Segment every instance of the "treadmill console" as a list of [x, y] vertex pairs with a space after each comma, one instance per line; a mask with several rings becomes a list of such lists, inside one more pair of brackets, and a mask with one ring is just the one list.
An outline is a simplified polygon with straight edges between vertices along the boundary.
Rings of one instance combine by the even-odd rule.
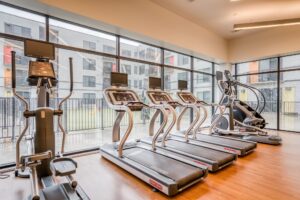
[[153, 104], [158, 105], [163, 104], [167, 104], [171, 105], [174, 109], [175, 108], [180, 105], [177, 101], [174, 101], [170, 95], [166, 92], [162, 91], [148, 91], [147, 93], [150, 100]]
[[196, 103], [197, 101], [197, 100], [191, 93], [187, 92], [181, 92], [177, 94], [179, 95], [178, 96], [182, 101], [182, 102], [191, 104], [192, 103]]

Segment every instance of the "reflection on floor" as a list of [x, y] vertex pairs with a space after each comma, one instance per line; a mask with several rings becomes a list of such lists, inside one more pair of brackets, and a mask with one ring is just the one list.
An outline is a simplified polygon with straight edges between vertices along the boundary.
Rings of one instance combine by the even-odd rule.
[[[239, 158], [235, 164], [217, 173], [211, 174], [202, 182], [186, 190], [172, 199], [177, 200], [216, 199], [220, 200], [235, 199], [243, 200], [250, 199], [277, 200], [287, 199], [292, 200], [299, 199], [300, 193], [300, 175], [299, 171], [300, 167], [300, 152], [299, 148], [300, 144], [300, 135], [298, 134], [279, 132], [283, 139], [283, 144], [280, 146], [274, 146], [259, 144], [255, 152], [244, 158]], [[106, 200], [148, 200], [152, 199], [159, 200], [170, 199], [160, 193], [152, 191], [151, 187], [131, 175], [103, 158], [102, 159], [97, 151], [95, 154], [82, 156], [75, 158], [79, 165], [78, 172], [76, 176], [80, 184], [93, 200], [101, 199]], [[11, 177], [0, 181], [0, 187], [1, 199], [10, 200], [19, 200], [24, 199], [30, 192], [30, 185], [28, 180], [24, 179], [15, 179], [11, 173]]]

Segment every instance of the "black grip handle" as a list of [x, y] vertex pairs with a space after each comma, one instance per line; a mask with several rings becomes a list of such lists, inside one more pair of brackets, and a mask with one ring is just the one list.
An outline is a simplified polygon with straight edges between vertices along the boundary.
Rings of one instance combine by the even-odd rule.
[[16, 72], [15, 57], [16, 53], [15, 51], [11, 51], [11, 56], [12, 70], [12, 88], [15, 89], [16, 87]]
[[73, 58], [71, 57], [69, 57], [70, 72], [70, 92], [74, 91], [73, 90]]

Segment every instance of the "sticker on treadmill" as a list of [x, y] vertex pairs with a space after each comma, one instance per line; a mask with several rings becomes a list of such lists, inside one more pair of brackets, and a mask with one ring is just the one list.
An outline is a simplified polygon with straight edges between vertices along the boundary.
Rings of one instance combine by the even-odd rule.
[[224, 147], [224, 150], [229, 151], [234, 153], [238, 153], [238, 151], [227, 147]]
[[193, 160], [195, 163], [200, 164], [206, 166], [210, 166], [206, 163], [202, 162], [198, 160]]
[[45, 118], [45, 111], [42, 111], [41, 114], [41, 118]]
[[163, 187], [161, 184], [152, 179], [149, 179], [149, 183], [155, 188], [162, 191]]

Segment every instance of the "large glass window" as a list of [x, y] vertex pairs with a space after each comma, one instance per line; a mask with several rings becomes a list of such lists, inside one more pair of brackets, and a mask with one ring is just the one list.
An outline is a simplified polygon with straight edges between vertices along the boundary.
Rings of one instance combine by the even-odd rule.
[[180, 67], [181, 68], [190, 69], [191, 67], [191, 57], [186, 55], [181, 54], [170, 51], [164, 50], [164, 64], [172, 66]]
[[[74, 75], [74, 91], [71, 97], [64, 105], [64, 110], [63, 123], [68, 133], [66, 144], [66, 151], [71, 151], [97, 147], [111, 137], [106, 137], [106, 134], [111, 134], [112, 123], [115, 116], [114, 111], [109, 108], [106, 104], [102, 94], [103, 90], [110, 85], [110, 75], [111, 71], [116, 71], [116, 60], [111, 58], [84, 53], [61, 49], [56, 49], [56, 71], [59, 82], [57, 88], [57, 98], [60, 99], [64, 97], [68, 94], [69, 84], [69, 67], [68, 58], [73, 57]], [[96, 61], [95, 70], [92, 71], [84, 69], [83, 59], [91, 59]], [[61, 138], [59, 133], [57, 139], [57, 144], [60, 146]]]
[[212, 67], [213, 63], [200, 59], [194, 58], [194, 70], [195, 70], [208, 73], [212, 74]]
[[280, 67], [282, 70], [299, 69], [300, 69], [300, 55], [293, 55], [291, 56], [286, 56], [281, 58], [280, 60], [281, 64], [280, 62]]
[[278, 62], [277, 58], [272, 58], [268, 59], [262, 60], [237, 64], [237, 74], [241, 74], [256, 73], [271, 71], [277, 71]]
[[280, 75], [280, 129], [286, 130], [299, 131], [300, 131], [300, 123], [299, 125], [300, 116], [300, 71], [291, 71], [289, 72], [282, 72]]
[[161, 53], [160, 49], [152, 46], [147, 45], [130, 40], [122, 38], [120, 40], [120, 55], [125, 57], [143, 60], [153, 62], [160, 63], [161, 61]]
[[[193, 82], [194, 88], [194, 95], [199, 99], [208, 103], [211, 103], [212, 101], [212, 75], [201, 74], [199, 73], [194, 73], [194, 78]], [[209, 125], [211, 121], [212, 107], [206, 107], [208, 114], [207, 119], [203, 125], [203, 126], [207, 126]], [[201, 114], [203, 114], [202, 111], [201, 109]]]
[[[149, 103], [146, 96], [146, 92], [149, 88], [148, 81], [149, 83], [149, 77], [161, 77], [160, 71], [160, 67], [152, 65], [134, 62], [123, 60], [121, 60], [120, 65], [120, 72], [128, 74], [128, 83], [129, 87], [135, 91], [139, 95], [141, 102]], [[134, 121], [135, 125], [132, 133], [129, 138], [139, 138], [143, 137], [148, 136], [149, 132], [149, 126], [150, 120], [155, 110], [149, 108], [145, 108], [139, 112], [134, 112]], [[127, 127], [128, 126], [122, 126], [121, 130], [123, 134]], [[125, 119], [122, 125], [127, 125], [127, 121]], [[159, 119], [158, 117], [157, 123], [159, 123]]]
[[[188, 90], [192, 89], [191, 88], [191, 84], [190, 75], [191, 75], [189, 71], [180, 70], [171, 68], [165, 68], [164, 73], [164, 89], [169, 92], [170, 92], [172, 96], [174, 99], [178, 99], [176, 93], [178, 90], [178, 80], [184, 80], [188, 82]], [[181, 128], [184, 129], [184, 127], [188, 127], [190, 124], [190, 119], [191, 121], [190, 114], [190, 110], [186, 112], [182, 120], [181, 125], [182, 123]], [[178, 107], [177, 109], [176, 107], [177, 113], [179, 113], [182, 111], [182, 107]]]
[[116, 37], [112, 35], [107, 34], [97, 31], [79, 26], [53, 19], [49, 19], [50, 31], [50, 42], [66, 45], [96, 51], [112, 54], [116, 54]]
[[31, 38], [41, 40], [45, 40], [46, 36], [45, 25], [45, 17], [35, 14], [21, 10], [9, 7], [4, 5], [0, 5], [0, 32], [13, 35], [27, 38]]
[[[264, 95], [266, 100], [266, 104], [264, 109], [262, 113], [262, 115], [266, 120], [268, 124], [267, 125], [268, 128], [277, 128], [277, 108], [278, 104], [277, 99], [277, 73], [268, 73], [266, 74], [246, 75], [242, 76], [238, 76], [238, 81], [245, 84], [250, 85], [260, 90]], [[251, 106], [251, 107], [255, 108], [257, 104], [257, 101], [254, 93], [250, 90], [243, 87], [238, 87], [238, 99], [245, 102]]]

